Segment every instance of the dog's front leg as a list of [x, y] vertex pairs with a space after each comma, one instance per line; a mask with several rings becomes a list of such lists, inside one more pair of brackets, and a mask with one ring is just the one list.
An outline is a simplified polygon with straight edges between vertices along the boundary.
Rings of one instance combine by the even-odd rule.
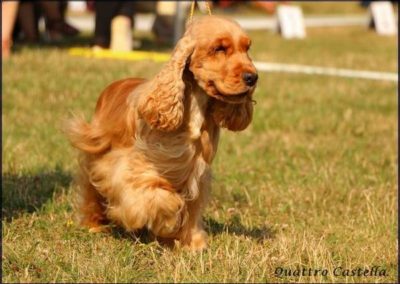
[[187, 206], [188, 214], [188, 220], [185, 226], [181, 230], [179, 238], [183, 245], [194, 251], [199, 251], [207, 248], [207, 234], [203, 227], [202, 214], [208, 200], [209, 193], [211, 184], [211, 174], [210, 169], [206, 169], [199, 183], [199, 195], [196, 199], [192, 200], [186, 202]]

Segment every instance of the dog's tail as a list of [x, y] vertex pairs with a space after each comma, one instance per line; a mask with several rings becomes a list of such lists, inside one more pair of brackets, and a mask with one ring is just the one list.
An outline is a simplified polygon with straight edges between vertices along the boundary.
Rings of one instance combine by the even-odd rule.
[[83, 117], [80, 117], [75, 115], [69, 119], [64, 121], [62, 128], [63, 131], [69, 139], [73, 147], [90, 154], [97, 154], [101, 153], [105, 151], [110, 148], [111, 142], [110, 137], [107, 136], [101, 128], [94, 123], [91, 124], [86, 122]]

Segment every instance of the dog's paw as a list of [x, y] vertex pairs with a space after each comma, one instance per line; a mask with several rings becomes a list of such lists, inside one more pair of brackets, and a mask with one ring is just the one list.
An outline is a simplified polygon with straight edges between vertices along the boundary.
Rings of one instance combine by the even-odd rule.
[[188, 218], [188, 214], [187, 209], [185, 203], [176, 193], [172, 193], [165, 190], [163, 194], [167, 195], [162, 206], [161, 205], [152, 223], [147, 226], [156, 236], [161, 237], [168, 238], [176, 236], [181, 229], [186, 223]]
[[203, 230], [199, 230], [192, 233], [191, 232], [190, 240], [188, 244], [186, 244], [186, 248], [187, 248], [192, 251], [201, 251], [207, 248], [207, 233]]
[[110, 233], [111, 231], [109, 227], [110, 226], [93, 226], [89, 228], [88, 228], [89, 233]]

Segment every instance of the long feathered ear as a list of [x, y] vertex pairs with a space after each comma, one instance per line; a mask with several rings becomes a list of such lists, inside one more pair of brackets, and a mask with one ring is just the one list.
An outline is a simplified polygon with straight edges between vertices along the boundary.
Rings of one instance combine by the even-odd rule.
[[252, 119], [253, 109], [253, 100], [249, 100], [241, 104], [230, 104], [219, 101], [215, 101], [212, 107], [212, 112], [213, 118], [216, 124], [221, 127], [226, 128], [232, 131], [240, 131], [245, 129], [250, 123]]
[[182, 77], [187, 61], [194, 49], [195, 44], [187, 32], [184, 37], [179, 40], [174, 50], [170, 60], [155, 77], [154, 79], [149, 82], [142, 92], [142, 96], [139, 102], [138, 109], [140, 115], [150, 126], [163, 131], [172, 131], [176, 129], [182, 124], [184, 108], [184, 93], [185, 85]]

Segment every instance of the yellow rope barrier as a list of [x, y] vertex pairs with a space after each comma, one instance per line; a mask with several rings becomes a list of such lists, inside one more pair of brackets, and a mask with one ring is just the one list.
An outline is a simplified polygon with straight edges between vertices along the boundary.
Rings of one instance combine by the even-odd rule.
[[108, 49], [100, 50], [94, 50], [90, 48], [82, 48], [78, 47], [76, 48], [70, 48], [68, 52], [69, 55], [82, 57], [93, 58], [99, 58], [118, 59], [123, 60], [136, 61], [149, 60], [157, 62], [166, 62], [171, 58], [169, 53], [142, 51], [131, 51], [127, 52], [121, 51], [113, 51]]

